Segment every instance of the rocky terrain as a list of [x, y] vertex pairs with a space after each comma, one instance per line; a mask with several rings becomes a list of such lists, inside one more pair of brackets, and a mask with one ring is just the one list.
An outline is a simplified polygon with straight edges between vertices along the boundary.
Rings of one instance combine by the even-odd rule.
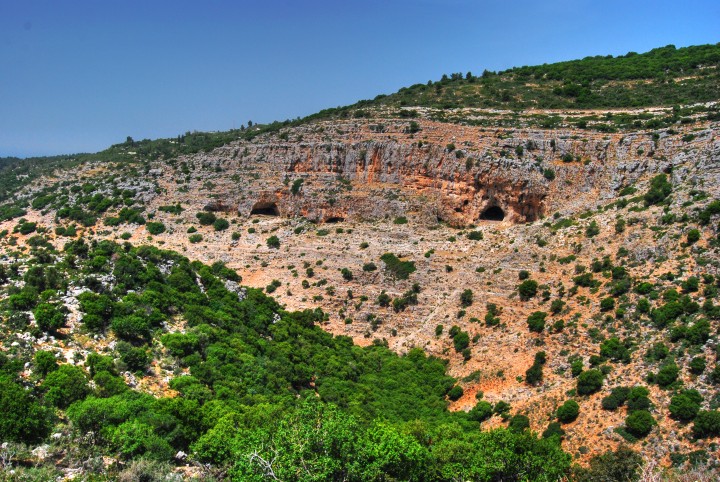
[[[465, 394], [451, 405], [453, 410], [471, 410], [480, 391], [489, 402], [507, 401], [515, 412], [529, 415], [532, 428], [541, 432], [577, 384], [570, 372], [571, 361], [598, 355], [601, 340], [618, 336], [631, 350], [630, 360], [612, 364], [604, 387], [646, 385], [645, 376], [659, 365], [646, 359], [647, 349], [668, 338], [635, 309], [632, 291], [618, 300], [618, 306], [627, 306], [627, 314], [609, 317], [598, 307], [607, 289], [577, 287], [572, 278], [606, 255], [616, 265], [624, 265], [634, 282], [649, 281], [660, 291], [675, 286], [674, 279], [719, 274], [715, 223], [701, 228], [700, 241], [687, 244], [688, 218], [720, 195], [720, 142], [717, 123], [700, 120], [669, 129], [608, 133], [562, 129], [472, 127], [419, 119], [379, 118], [314, 123], [228, 144], [209, 152], [117, 169], [93, 162], [70, 171], [57, 171], [19, 192], [20, 198], [32, 199], [43, 189], [87, 183], [135, 189], [147, 216], [167, 227], [164, 233], [150, 235], [146, 226], [130, 223], [84, 229], [91, 238], [123, 240], [169, 248], [206, 263], [221, 261], [241, 275], [243, 285], [264, 288], [277, 280], [272, 294], [290, 309], [321, 307], [329, 315], [323, 327], [333, 333], [348, 335], [361, 345], [380, 338], [401, 354], [414, 346], [449, 360], [450, 374], [462, 380]], [[581, 458], [620, 444], [624, 438], [613, 429], [623, 426], [624, 410], [604, 411], [600, 405], [609, 388], [581, 399], [578, 419], [566, 426], [565, 448]], [[668, 406], [673, 392], [649, 384], [657, 427], [635, 447], [647, 457], [670, 463], [670, 453], [704, 449], [714, 454], [715, 443], [692, 440], [689, 427], [669, 418]], [[642, 195], [657, 174], [667, 174], [672, 186], [672, 201], [665, 206], [645, 206]], [[719, 404], [716, 387], [683, 368], [679, 376], [685, 386], [699, 389], [707, 403]], [[416, 270], [406, 279], [396, 279], [380, 259], [387, 252], [414, 263]], [[52, 209], [28, 210], [24, 218], [50, 230], [65, 224]], [[529, 385], [523, 380], [537, 350], [548, 354], [541, 384]], [[538, 295], [522, 301], [516, 291], [524, 272], [539, 283]], [[469, 353], [454, 349], [448, 332], [454, 325], [470, 336]], [[551, 312], [542, 333], [529, 331], [526, 319], [535, 311]], [[198, 212], [210, 212], [229, 221], [228, 230], [199, 224]], [[377, 302], [382, 293], [398, 300], [416, 284], [419, 294], [404, 306]], [[147, 374], [146, 387], [161, 394], [166, 378], [161, 371]], [[3, 241], [6, 252], [22, 247], [24, 236], [10, 233]], [[715, 336], [691, 355], [714, 359]], [[497, 307], [497, 322], [489, 326], [486, 316], [492, 303]], [[168, 213], [160, 207], [178, 205], [182, 212]], [[69, 358], [83, 344], [64, 347]], [[460, 294], [469, 288], [473, 298], [463, 303]], [[563, 300], [559, 309], [549, 309], [552, 299]], [[673, 223], [660, 221], [670, 212], [677, 216]], [[0, 225], [11, 233], [17, 219]], [[49, 235], [61, 247], [67, 237]], [[676, 359], [689, 361], [691, 353], [680, 352]], [[712, 334], [717, 333], [717, 320], [712, 320]], [[597, 231], [588, 236], [591, 223]]]

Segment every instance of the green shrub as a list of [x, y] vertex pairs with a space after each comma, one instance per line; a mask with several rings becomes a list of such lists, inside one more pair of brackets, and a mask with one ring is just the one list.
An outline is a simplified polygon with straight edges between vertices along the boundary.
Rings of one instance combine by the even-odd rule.
[[199, 221], [201, 225], [208, 226], [213, 224], [217, 219], [216, 215], [214, 213], [206, 211], [201, 211], [196, 214], [196, 217]]
[[692, 421], [697, 415], [701, 407], [702, 397], [697, 390], [685, 390], [673, 396], [668, 407], [672, 418], [684, 422]]
[[577, 393], [580, 395], [588, 395], [599, 391], [602, 386], [604, 377], [601, 371], [595, 369], [591, 369], [582, 372], [578, 377], [577, 382]]
[[51, 411], [39, 404], [29, 390], [25, 390], [22, 386], [16, 383], [8, 376], [0, 373], [0, 407], [2, 407], [2, 417], [0, 417], [0, 440], [30, 443], [36, 443], [45, 437], [51, 426]]
[[450, 400], [452, 401], [456, 401], [460, 398], [461, 398], [464, 392], [463, 388], [458, 385], [454, 385], [449, 391], [447, 395]]
[[720, 436], [720, 411], [714, 410], [706, 411], [702, 410], [697, 413], [695, 418], [693, 427], [692, 429], [695, 436], [699, 438], [712, 437]]
[[539, 333], [543, 331], [545, 327], [545, 320], [547, 316], [547, 313], [539, 311], [537, 311], [530, 314], [527, 320], [528, 327], [530, 331]]
[[687, 240], [688, 244], [693, 244], [699, 240], [701, 236], [700, 230], [696, 229], [692, 229], [687, 232]]
[[521, 283], [517, 288], [519, 295], [522, 300], [527, 300], [533, 297], [537, 294], [538, 284], [535, 280], [527, 279]]
[[61, 305], [50, 303], [39, 303], [33, 312], [38, 327], [42, 330], [48, 332], [55, 332], [60, 328], [64, 326], [66, 321], [66, 317], [63, 307]]
[[567, 400], [558, 408], [556, 413], [558, 420], [562, 423], [569, 423], [575, 421], [579, 414], [579, 405], [576, 401], [572, 400]]
[[47, 375], [41, 387], [45, 393], [44, 397], [47, 402], [54, 406], [61, 408], [66, 408], [71, 404], [76, 401], [84, 399], [90, 392], [85, 374], [80, 368], [70, 365], [64, 364], [59, 367]]
[[411, 261], [401, 261], [398, 257], [391, 253], [384, 253], [380, 259], [386, 264], [386, 270], [394, 277], [401, 280], [408, 279], [409, 275], [416, 271], [415, 263]]
[[164, 224], [161, 222], [149, 222], [145, 225], [148, 232], [153, 235], [158, 235], [164, 232], [165, 232], [166, 228]]
[[461, 293], [460, 297], [460, 301], [462, 307], [468, 307], [472, 305], [473, 301], [473, 291], [470, 289], [466, 289]]
[[274, 235], [267, 238], [266, 243], [269, 248], [274, 249], [278, 249], [280, 246], [280, 241], [278, 237]]
[[212, 223], [215, 231], [223, 231], [229, 228], [230, 224], [229, 223], [226, 219], [222, 218], [218, 218]]
[[200, 242], [203, 240], [203, 236], [200, 234], [196, 233], [189, 236], [189, 242], [195, 244]]
[[651, 181], [649, 190], [644, 196], [645, 205], [654, 205], [662, 203], [672, 192], [672, 184], [667, 180], [667, 176], [665, 174], [661, 174], [654, 177]]
[[679, 367], [674, 363], [668, 363], [660, 368], [654, 379], [657, 384], [662, 387], [667, 387], [676, 381], [678, 377], [679, 371]]
[[639, 410], [631, 413], [625, 418], [625, 427], [628, 432], [634, 436], [640, 438], [644, 437], [649, 434], [653, 427], [653, 426], [657, 424], [651, 413], [645, 410]]

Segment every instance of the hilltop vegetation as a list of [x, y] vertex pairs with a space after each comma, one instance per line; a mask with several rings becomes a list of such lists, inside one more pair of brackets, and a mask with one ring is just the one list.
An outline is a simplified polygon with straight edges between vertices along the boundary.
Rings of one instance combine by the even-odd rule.
[[327, 115], [348, 115], [369, 108], [381, 106], [398, 107], [428, 107], [446, 109], [465, 108], [538, 109], [602, 109], [681, 105], [717, 101], [720, 88], [720, 44], [677, 48], [673, 46], [658, 48], [642, 54], [630, 53], [620, 57], [606, 56], [589, 57], [584, 59], [529, 67], [518, 67], [499, 72], [484, 71], [479, 77], [469, 72], [444, 75], [439, 81], [413, 85], [390, 95], [380, 95], [372, 100], [361, 101], [348, 107], [325, 111]]

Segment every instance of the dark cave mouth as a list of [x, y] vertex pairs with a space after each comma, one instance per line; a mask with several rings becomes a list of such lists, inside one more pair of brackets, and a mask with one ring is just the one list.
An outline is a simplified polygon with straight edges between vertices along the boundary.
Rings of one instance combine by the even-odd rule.
[[505, 212], [501, 208], [497, 206], [491, 206], [484, 210], [480, 216], [479, 220], [494, 221], [503, 221], [505, 216]]

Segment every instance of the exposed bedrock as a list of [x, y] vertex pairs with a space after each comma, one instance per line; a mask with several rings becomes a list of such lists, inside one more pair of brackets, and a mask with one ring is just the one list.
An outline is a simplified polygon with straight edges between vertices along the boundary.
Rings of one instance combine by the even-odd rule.
[[[717, 140], [711, 128], [697, 135], [700, 143], [686, 144], [675, 136], [653, 137], [649, 134], [569, 136], [553, 131], [531, 130], [500, 136], [478, 131], [476, 141], [453, 149], [445, 145], [446, 138], [434, 143], [420, 143], [410, 138], [354, 140], [348, 135], [335, 136], [335, 140], [283, 142], [272, 136], [251, 142], [239, 142], [190, 159], [234, 180], [233, 187], [213, 191], [214, 200], [207, 205], [214, 210], [236, 209], [242, 215], [270, 215], [305, 218], [319, 223], [349, 220], [371, 220], [407, 216], [421, 222], [433, 223], [441, 221], [460, 226], [484, 222], [531, 222], [556, 211], [576, 210], [615, 196], [618, 190], [647, 175], [698, 166], [717, 168]], [[306, 140], [313, 137], [305, 131], [294, 131], [303, 133]]]

